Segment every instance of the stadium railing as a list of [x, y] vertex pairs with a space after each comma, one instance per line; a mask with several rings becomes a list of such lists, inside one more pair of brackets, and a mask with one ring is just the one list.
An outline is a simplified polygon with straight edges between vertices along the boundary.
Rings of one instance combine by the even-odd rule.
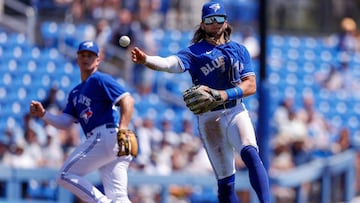
[[[296, 203], [300, 203], [307, 202], [303, 189], [302, 185], [307, 182], [320, 181], [321, 185], [320, 194], [320, 203], [326, 203], [331, 202], [331, 194], [335, 188], [331, 178], [335, 176], [340, 176], [344, 177], [343, 194], [343, 202], [349, 202], [354, 198], [355, 190], [354, 185], [355, 181], [355, 152], [351, 150], [347, 151], [331, 157], [317, 160], [301, 166], [293, 170], [282, 173], [276, 176], [271, 176], [270, 181], [271, 185], [276, 185], [285, 187], [294, 188], [296, 192]], [[22, 197], [22, 183], [31, 180], [37, 180], [41, 181], [52, 180], [55, 178], [57, 171], [53, 169], [19, 169], [0, 166], [0, 182], [5, 183], [5, 197], [0, 197], [0, 203], [69, 203], [74, 201], [74, 196], [65, 189], [58, 187], [56, 191], [57, 200], [46, 200], [26, 199]], [[147, 184], [154, 184], [162, 186], [161, 196], [162, 202], [165, 202], [169, 194], [169, 186], [174, 184], [179, 185], [192, 185], [212, 187], [216, 187], [216, 179], [212, 176], [203, 176], [180, 173], [176, 173], [169, 175], [150, 175], [139, 172], [129, 172], [129, 186], [139, 186]], [[247, 171], [241, 171], [236, 174], [236, 186], [237, 190], [250, 191], [250, 203], [257, 203], [256, 196], [249, 183]], [[97, 173], [95, 172], [88, 175], [87, 178], [94, 183], [100, 183], [100, 179]]]

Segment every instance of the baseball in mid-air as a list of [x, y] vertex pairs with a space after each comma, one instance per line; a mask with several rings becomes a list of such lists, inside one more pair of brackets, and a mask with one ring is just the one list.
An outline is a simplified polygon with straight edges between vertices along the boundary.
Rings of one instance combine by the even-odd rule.
[[121, 47], [125, 47], [129, 46], [129, 45], [131, 41], [129, 37], [125, 35], [124, 35], [122, 36], [121, 36], [119, 40], [119, 44]]

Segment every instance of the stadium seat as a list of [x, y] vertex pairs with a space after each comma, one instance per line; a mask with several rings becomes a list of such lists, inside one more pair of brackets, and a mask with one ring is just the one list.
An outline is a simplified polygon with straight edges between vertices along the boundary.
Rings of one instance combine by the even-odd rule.
[[44, 43], [45, 47], [53, 47], [57, 46], [58, 37], [59, 31], [59, 27], [57, 23], [49, 21], [44, 21], [46, 22], [42, 22], [40, 30]]

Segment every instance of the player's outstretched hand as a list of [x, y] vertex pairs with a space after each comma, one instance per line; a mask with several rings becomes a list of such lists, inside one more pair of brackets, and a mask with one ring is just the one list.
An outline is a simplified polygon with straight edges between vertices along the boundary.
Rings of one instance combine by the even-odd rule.
[[145, 63], [146, 55], [144, 52], [137, 47], [136, 47], [131, 51], [132, 57], [132, 61], [137, 64], [143, 64]]
[[30, 106], [30, 115], [34, 117], [40, 117], [40, 118], [44, 116], [45, 114], [45, 110], [41, 103], [37, 101], [31, 101]]

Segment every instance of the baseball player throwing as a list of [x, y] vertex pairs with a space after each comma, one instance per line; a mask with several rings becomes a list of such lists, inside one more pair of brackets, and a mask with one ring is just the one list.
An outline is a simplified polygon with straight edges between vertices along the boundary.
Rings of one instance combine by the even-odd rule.
[[[85, 202], [102, 203], [114, 202], [121, 203], [130, 203], [127, 192], [127, 170], [130, 162], [137, 152], [136, 143], [132, 143], [126, 142], [130, 139], [134, 141], [132, 138], [127, 139], [123, 137], [130, 136], [132, 131], [128, 130], [128, 126], [132, 117], [134, 102], [133, 97], [109, 75], [99, 72], [98, 67], [101, 61], [98, 46], [92, 41], [84, 41], [79, 45], [77, 55], [77, 63], [80, 69], [82, 82], [73, 89], [69, 94], [67, 104], [61, 115], [54, 115], [46, 111], [40, 102], [36, 101], [32, 101], [30, 105], [30, 112], [32, 116], [41, 117], [49, 123], [58, 128], [65, 129], [70, 126], [74, 121], [80, 123], [87, 139], [73, 151], [65, 161], [58, 175], [57, 180], [58, 184], [69, 190]], [[98, 168], [104, 188], [105, 194], [101, 192], [87, 180], [83, 176], [97, 169]]]
[[247, 50], [244, 46], [230, 40], [232, 28], [228, 23], [225, 9], [221, 3], [211, 2], [203, 4], [201, 24], [195, 32], [192, 40], [193, 44], [174, 55], [164, 57], [147, 55], [136, 46], [132, 51], [132, 62], [142, 64], [153, 70], [175, 73], [190, 72], [194, 86], [183, 93], [184, 99], [187, 105], [197, 116], [200, 135], [218, 181], [218, 200], [222, 203], [238, 203], [235, 191], [235, 179], [234, 150], [240, 154], [248, 169], [250, 182], [256, 193], [260, 202], [270, 202], [269, 182], [267, 173], [259, 156], [256, 138], [251, 120], [242, 100], [245, 97], [256, 93], [256, 80], [254, 71], [251, 65], [251, 59]]

